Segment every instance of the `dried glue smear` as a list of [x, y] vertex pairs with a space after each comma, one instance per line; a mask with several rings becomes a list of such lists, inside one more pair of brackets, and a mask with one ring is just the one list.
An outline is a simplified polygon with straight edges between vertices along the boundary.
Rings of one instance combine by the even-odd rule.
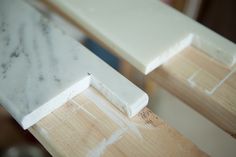
[[[209, 95], [209, 96], [214, 94], [220, 86], [222, 86], [226, 80], [234, 74], [236, 70], [236, 68], [234, 69], [232, 69], [223, 79], [210, 90], [207, 89], [203, 91], [208, 95]], [[190, 85], [192, 88], [197, 86], [196, 81], [195, 83], [194, 79], [201, 71], [201, 69], [199, 69], [199, 70], [193, 73], [187, 80]]]
[[205, 91], [207, 95], [211, 95], [214, 94], [215, 91], [228, 79], [231, 75], [235, 73], [236, 69], [236, 68], [234, 69], [232, 69], [230, 73], [229, 73], [224, 77], [225, 78], [221, 80], [216, 86], [212, 88], [212, 90], [208, 91], [210, 90], [205, 90]]
[[79, 108], [80, 109], [86, 113], [91, 117], [96, 120], [97, 119], [93, 114], [88, 111], [81, 105], [77, 102], [72, 99], [70, 100], [69, 101], [69, 102], [73, 102], [72, 103], [77, 105]]
[[98, 157], [102, 156], [105, 151], [109, 145], [111, 145], [120, 140], [125, 132], [129, 129], [127, 128], [122, 128], [118, 130], [113, 133], [108, 139], [104, 138], [97, 146], [88, 152], [87, 157]]
[[102, 156], [107, 148], [111, 145], [120, 140], [127, 131], [130, 130], [137, 136], [134, 137], [137, 137], [141, 139], [143, 139], [143, 138], [137, 126], [137, 125], [132, 122], [129, 121], [125, 116], [111, 108], [109, 103], [104, 99], [100, 97], [97, 96], [92, 89], [88, 88], [88, 89], [84, 91], [84, 94], [105, 114], [121, 128], [117, 130], [111, 134], [109, 138], [105, 139], [107, 138], [102, 139], [95, 147], [88, 152], [87, 157], [98, 157]]
[[195, 87], [196, 85], [196, 84], [193, 79], [197, 76], [197, 73], [198, 75], [201, 70], [197, 70], [199, 71], [194, 72], [194, 74], [190, 76], [187, 80], [189, 83], [191, 87]]
[[111, 119], [119, 126], [122, 128], [127, 128], [133, 132], [138, 138], [143, 139], [143, 138], [138, 128], [138, 125], [130, 121], [122, 114], [116, 111], [112, 108], [110, 106], [107, 101], [97, 96], [92, 90], [93, 89], [88, 88], [88, 89], [84, 91], [84, 93], [98, 108], [102, 111]]

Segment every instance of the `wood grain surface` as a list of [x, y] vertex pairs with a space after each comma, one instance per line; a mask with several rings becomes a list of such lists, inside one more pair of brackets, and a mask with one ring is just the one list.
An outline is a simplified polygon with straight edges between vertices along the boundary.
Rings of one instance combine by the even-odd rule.
[[44, 146], [53, 156], [73, 157], [78, 156], [134, 156], [141, 157], [145, 156], [154, 157], [160, 156], [164, 157], [171, 156], [208, 156], [188, 140], [160, 119], [147, 108], [143, 109], [137, 116], [131, 119], [127, 118], [102, 96], [92, 88], [89, 88], [81, 94], [64, 105], [43, 119], [31, 128], [29, 130]]
[[197, 49], [193, 47], [188, 47], [165, 64], [150, 74], [150, 78], [152, 79], [170, 92], [178, 97], [192, 107], [223, 129], [227, 132], [234, 136], [236, 135], [236, 80], [235, 67], [227, 67], [204, 54], [202, 51]]

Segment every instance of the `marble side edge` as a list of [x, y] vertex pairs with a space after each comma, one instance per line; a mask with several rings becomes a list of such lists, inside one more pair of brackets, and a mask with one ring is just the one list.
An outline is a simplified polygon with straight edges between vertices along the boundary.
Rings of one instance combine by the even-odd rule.
[[[91, 83], [92, 86], [96, 89], [121, 111], [125, 113], [130, 118], [134, 116], [144, 108], [148, 103], [149, 98], [147, 94], [138, 88], [133, 85], [136, 89], [132, 91], [134, 92], [129, 94], [131, 95], [131, 99], [124, 98], [124, 96], [122, 96], [122, 88], [118, 87], [120, 86], [120, 83], [116, 81], [114, 83], [118, 85], [116, 86], [115, 87], [115, 88], [106, 83], [107, 82], [102, 83], [102, 81], [100, 81], [94, 76], [92, 76]], [[127, 87], [122, 87], [128, 89], [131, 84], [127, 84], [129, 86]], [[112, 78], [107, 78], [110, 79]]]
[[144, 71], [142, 72], [146, 75], [153, 71], [154, 70], [158, 67], [166, 62], [174, 56], [180, 52], [184, 49], [192, 44], [194, 38], [194, 34], [190, 34], [185, 37], [185, 38], [178, 42], [174, 45], [172, 46], [164, 52], [162, 53], [164, 54], [159, 57], [154, 59], [154, 60], [147, 64], [147, 65]]
[[89, 75], [76, 83], [72, 86], [65, 90], [61, 93], [46, 103], [40, 106], [35, 110], [29, 114], [27, 115], [20, 121], [19, 122], [23, 128], [23, 129], [27, 129], [49, 114], [55, 110], [56, 109], [63, 105], [70, 99], [74, 97], [79, 94], [85, 90], [90, 86], [91, 78]]
[[128, 117], [132, 118], [133, 117], [137, 114], [148, 104], [149, 100], [149, 96], [145, 93], [138, 99], [136, 99], [138, 100], [134, 102], [132, 106], [127, 109], [129, 111], [128, 113]]

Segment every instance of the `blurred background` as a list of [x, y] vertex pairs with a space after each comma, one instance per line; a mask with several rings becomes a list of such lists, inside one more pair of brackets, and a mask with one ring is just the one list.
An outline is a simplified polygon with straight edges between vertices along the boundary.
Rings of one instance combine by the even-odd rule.
[[[145, 87], [145, 77], [126, 62], [109, 52], [97, 43], [85, 35], [77, 28], [71, 24], [65, 21], [59, 16], [51, 11], [39, 0], [27, 0], [30, 4], [34, 6], [48, 18], [56, 23], [70, 35], [80, 42], [82, 43], [94, 53], [120, 72], [126, 77], [140, 87], [147, 91], [150, 96], [149, 108], [173, 127], [174, 127], [185, 136], [198, 146], [198, 147], [212, 156], [236, 156], [236, 140], [231, 137], [219, 128], [172, 95], [154, 83], [149, 82], [149, 87]], [[176, 0], [162, 0], [172, 7], [177, 9], [191, 18], [199, 22], [230, 40], [236, 42], [236, 0]], [[47, 152], [28, 131], [24, 131], [8, 113], [0, 106], [0, 157], [45, 157], [50, 156]], [[173, 116], [173, 112], [176, 114]]]

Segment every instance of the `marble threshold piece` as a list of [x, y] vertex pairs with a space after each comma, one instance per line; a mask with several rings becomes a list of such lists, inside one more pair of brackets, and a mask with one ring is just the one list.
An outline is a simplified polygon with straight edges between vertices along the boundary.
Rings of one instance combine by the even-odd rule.
[[46, 19], [38, 12], [24, 1], [18, 0], [0, 0], [0, 104], [3, 105], [24, 129], [28, 128], [48, 114], [65, 103], [69, 99], [80, 93], [91, 85], [101, 92], [106, 97], [119, 109], [131, 117], [140, 111], [148, 103], [148, 96], [141, 90], [134, 85], [76, 41], [69, 37]]
[[228, 66], [233, 66], [236, 62], [236, 46], [235, 44], [196, 22], [158, 0], [44, 0], [55, 6], [62, 12], [68, 16], [87, 32], [112, 50], [139, 70], [145, 74], [147, 74], [169, 60], [173, 56], [189, 46], [193, 46], [201, 50], [207, 54]]

